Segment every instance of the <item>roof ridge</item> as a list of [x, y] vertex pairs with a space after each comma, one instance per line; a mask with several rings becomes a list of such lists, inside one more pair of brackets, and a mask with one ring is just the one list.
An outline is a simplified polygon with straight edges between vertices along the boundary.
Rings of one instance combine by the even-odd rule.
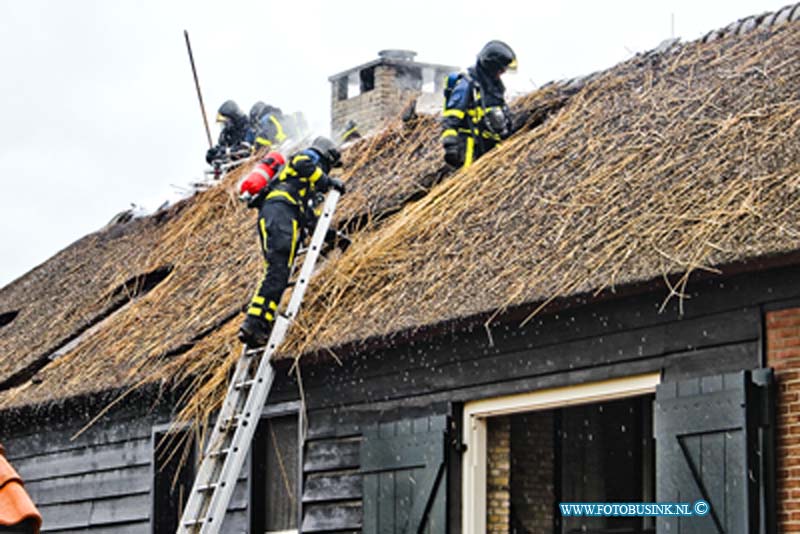
[[782, 24], [788, 22], [792, 22], [800, 20], [800, 3], [795, 3], [783, 7], [775, 11], [767, 12], [757, 15], [751, 15], [737, 20], [724, 27], [709, 32], [698, 41], [706, 43], [725, 37], [732, 35], [742, 35], [756, 29], [761, 29]]
[[[783, 7], [775, 11], [745, 17], [731, 23], [724, 27], [712, 30], [700, 38], [683, 42], [679, 37], [667, 38], [654, 48], [646, 51], [637, 53], [632, 57], [652, 57], [669, 53], [673, 51], [679, 46], [697, 42], [707, 43], [733, 35], [743, 35], [755, 29], [760, 29], [800, 20], [800, 3], [795, 3]], [[589, 74], [561, 80], [551, 81], [542, 87], [554, 85], [563, 90], [572, 93], [579, 91], [588, 83], [594, 80], [607, 71], [614, 68], [619, 64], [615, 64], [609, 68], [598, 70]]]

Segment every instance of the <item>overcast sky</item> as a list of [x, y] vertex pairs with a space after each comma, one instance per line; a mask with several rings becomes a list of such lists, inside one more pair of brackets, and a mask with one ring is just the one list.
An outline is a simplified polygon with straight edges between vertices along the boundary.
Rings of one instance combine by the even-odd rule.
[[504, 77], [510, 92], [526, 92], [551, 80], [573, 77], [602, 69], [656, 46], [674, 34], [688, 41], [745, 16], [781, 8], [787, 0], [647, 1], [643, 0], [563, 2], [475, 1], [284, 1], [173, 2], [0, 0], [0, 267], [0, 286], [7, 284], [79, 238], [102, 227], [115, 214], [135, 203], [153, 209], [192, 179], [202, 177], [206, 141], [182, 33], [189, 30], [210, 121], [224, 99], [235, 99], [245, 111], [259, 98], [286, 111], [303, 110], [319, 133], [328, 134], [330, 91], [327, 76], [376, 58], [379, 50], [393, 48], [416, 50], [418, 61], [469, 66], [486, 40], [503, 39], [518, 53], [519, 73]]

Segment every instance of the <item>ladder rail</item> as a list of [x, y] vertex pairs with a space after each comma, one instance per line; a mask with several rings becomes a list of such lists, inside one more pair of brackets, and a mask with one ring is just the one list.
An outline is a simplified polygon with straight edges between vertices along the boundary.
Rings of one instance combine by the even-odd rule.
[[183, 529], [183, 522], [190, 520], [198, 520], [203, 513], [204, 497], [203, 493], [195, 490], [199, 487], [210, 483], [218, 464], [205, 460], [225, 448], [223, 427], [225, 421], [234, 415], [237, 407], [240, 403], [242, 392], [235, 389], [235, 384], [245, 376], [250, 363], [245, 346], [239, 359], [227, 390], [226, 396], [217, 418], [210, 437], [205, 447], [206, 453], [200, 464], [190, 495], [183, 512], [178, 532], [191, 532]]
[[[267, 344], [260, 356], [257, 369], [250, 387], [236, 387], [248, 379], [252, 360], [247, 356], [252, 353], [245, 346], [227, 390], [225, 400], [218, 416], [178, 527], [178, 534], [217, 534], [220, 530], [237, 480], [247, 455], [263, 407], [269, 394], [274, 378], [272, 359], [298, 312], [318, 259], [340, 195], [339, 191], [331, 190], [328, 194], [310, 243], [298, 278], [285, 311], [277, 316]], [[232, 435], [226, 422], [237, 416]], [[228, 453], [223, 453], [227, 446]]]

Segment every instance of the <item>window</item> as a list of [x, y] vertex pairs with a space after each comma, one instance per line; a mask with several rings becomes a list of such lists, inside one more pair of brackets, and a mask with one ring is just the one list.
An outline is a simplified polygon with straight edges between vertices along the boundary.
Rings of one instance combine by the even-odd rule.
[[174, 534], [179, 524], [181, 515], [194, 481], [196, 456], [195, 445], [189, 430], [167, 433], [168, 426], [161, 429], [154, 429], [153, 438], [153, 471], [152, 502], [153, 510], [151, 522], [153, 534]]
[[359, 75], [360, 77], [360, 93], [364, 93], [373, 90], [375, 86], [375, 71], [374, 67], [370, 67], [360, 71]]
[[336, 99], [338, 101], [342, 101], [348, 99], [348, 79], [346, 75], [337, 79], [333, 82], [334, 84]]
[[299, 428], [297, 412], [287, 415], [264, 418], [260, 422], [254, 439], [252, 453], [251, 512], [251, 533], [276, 533], [297, 532], [298, 527], [299, 475]]
[[653, 393], [660, 380], [659, 373], [650, 374], [468, 403], [464, 408], [464, 436], [467, 447], [463, 467], [463, 532], [473, 534], [486, 532], [495, 528], [510, 532], [549, 532], [562, 534], [582, 532], [607, 533], [634, 533], [653, 532], [652, 521], [635, 518], [600, 518], [597, 522], [578, 517], [564, 522], [556, 508], [559, 502], [654, 501], [655, 469], [652, 419]]

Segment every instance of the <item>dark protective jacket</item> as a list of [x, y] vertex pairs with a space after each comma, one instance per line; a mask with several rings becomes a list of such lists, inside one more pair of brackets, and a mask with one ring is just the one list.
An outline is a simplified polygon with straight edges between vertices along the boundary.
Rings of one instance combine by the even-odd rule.
[[247, 141], [246, 138], [248, 134], [249, 126], [249, 120], [247, 116], [231, 117], [224, 125], [219, 137], [218, 146], [225, 147], [235, 147], [241, 143]]
[[327, 161], [323, 158], [313, 149], [307, 149], [291, 156], [279, 175], [271, 180], [268, 192], [265, 198], [265, 202], [283, 202], [296, 207], [304, 224], [314, 216], [308, 206], [309, 201], [316, 192], [326, 193], [331, 188], [331, 180], [328, 175], [329, 169]]
[[283, 123], [284, 121], [283, 116], [277, 113], [268, 112], [259, 117], [256, 124], [252, 125], [245, 140], [249, 143], [257, 150], [263, 148], [270, 149], [275, 145], [282, 143], [288, 136]]
[[460, 77], [446, 103], [443, 113], [443, 125], [442, 142], [446, 150], [456, 144], [461, 152], [464, 167], [469, 167], [473, 161], [498, 144], [504, 136], [490, 128], [485, 116], [494, 108], [500, 108], [505, 115], [505, 131], [510, 133], [511, 127], [510, 113], [504, 97], [505, 87], [500, 78], [491, 76], [477, 63]]

